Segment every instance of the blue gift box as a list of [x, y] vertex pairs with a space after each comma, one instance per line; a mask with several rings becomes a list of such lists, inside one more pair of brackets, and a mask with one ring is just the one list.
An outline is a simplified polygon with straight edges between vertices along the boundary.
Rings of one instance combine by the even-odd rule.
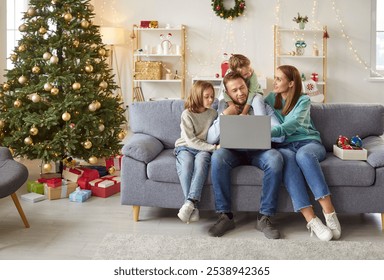
[[82, 189], [78, 187], [77, 187], [75, 191], [69, 194], [69, 200], [73, 202], [83, 202], [87, 200], [87, 199], [91, 197], [91, 190]]

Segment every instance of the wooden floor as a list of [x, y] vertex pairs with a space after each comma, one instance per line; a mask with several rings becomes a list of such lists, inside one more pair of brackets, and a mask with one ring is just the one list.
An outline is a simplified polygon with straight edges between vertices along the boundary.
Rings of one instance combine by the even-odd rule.
[[[0, 259], [20, 260], [25, 259], [66, 259], [70, 260], [83, 259], [92, 259], [101, 241], [107, 233], [122, 233], [184, 235], [207, 236], [208, 228], [217, 220], [214, 212], [202, 212], [200, 222], [188, 225], [181, 222], [177, 217], [177, 209], [162, 209], [146, 207], [141, 208], [139, 222], [133, 222], [132, 207], [120, 205], [120, 196], [117, 194], [106, 199], [94, 197], [83, 203], [71, 202], [67, 199], [47, 200], [35, 203], [20, 201], [30, 224], [30, 228], [26, 230], [10, 196], [0, 200]], [[339, 215], [343, 231], [341, 240], [383, 242], [384, 236], [381, 230], [381, 216], [377, 214], [357, 214], [355, 215]], [[311, 238], [306, 228], [304, 219], [299, 214], [278, 214], [275, 219], [284, 239], [307, 240]], [[247, 238], [251, 237], [263, 239], [263, 234], [255, 230], [255, 213], [236, 213], [237, 229], [221, 238]], [[31, 179], [37, 179], [39, 172], [38, 161], [22, 161], [29, 169]], [[25, 185], [18, 191], [18, 195], [26, 193]]]

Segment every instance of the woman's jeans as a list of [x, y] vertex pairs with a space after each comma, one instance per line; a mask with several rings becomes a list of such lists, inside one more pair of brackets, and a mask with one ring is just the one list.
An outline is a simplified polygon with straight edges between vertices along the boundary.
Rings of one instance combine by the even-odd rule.
[[202, 189], [208, 175], [211, 156], [211, 152], [201, 151], [183, 146], [175, 148], [174, 152], [176, 156], [176, 166], [178, 175], [185, 199], [185, 200], [190, 199], [200, 201]]
[[325, 159], [326, 153], [324, 146], [316, 140], [306, 140], [290, 143], [278, 144], [274, 147], [282, 154], [284, 161], [284, 173], [283, 180], [288, 192], [291, 197], [294, 209], [296, 212], [311, 206], [310, 200], [307, 191], [307, 183], [316, 200], [324, 197], [330, 195], [330, 192], [320, 165], [320, 162]]
[[264, 174], [259, 212], [264, 215], [273, 216], [276, 212], [278, 200], [278, 193], [282, 182], [283, 172], [283, 159], [280, 153], [276, 149], [266, 150], [242, 150], [221, 148], [213, 152], [211, 163], [211, 175], [215, 199], [215, 204], [216, 212], [220, 212], [227, 213], [232, 211], [231, 196], [231, 172], [233, 168], [242, 165], [252, 165], [257, 167], [264, 171]]

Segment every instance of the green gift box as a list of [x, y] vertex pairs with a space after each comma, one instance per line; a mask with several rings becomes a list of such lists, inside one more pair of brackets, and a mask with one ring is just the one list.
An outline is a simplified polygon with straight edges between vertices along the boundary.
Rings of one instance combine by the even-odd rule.
[[30, 192], [41, 194], [44, 194], [44, 184], [36, 181], [28, 180], [27, 183], [27, 191]]

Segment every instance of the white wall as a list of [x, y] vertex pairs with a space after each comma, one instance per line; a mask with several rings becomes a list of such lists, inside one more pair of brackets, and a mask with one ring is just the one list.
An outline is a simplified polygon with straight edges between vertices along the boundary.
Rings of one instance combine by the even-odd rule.
[[[311, 24], [312, 18], [313, 3], [317, 3], [317, 19], [321, 25], [327, 25], [330, 37], [328, 41], [328, 89], [327, 102], [377, 102], [384, 103], [384, 83], [372, 82], [367, 81], [369, 73], [355, 58], [348, 49], [347, 40], [341, 36], [341, 28], [331, 4], [335, 2], [345, 26], [344, 30], [350, 37], [361, 58], [369, 63], [370, 55], [370, 43], [371, 5], [370, 1], [356, 0], [340, 0], [336, 1], [328, 0], [319, 1], [289, 0], [272, 1], [262, 0], [246, 0], [247, 9], [244, 17], [237, 18], [231, 23], [216, 16], [212, 10], [210, 0], [164, 0], [160, 1], [150, 0], [112, 0], [106, 5], [104, 0], [93, 0], [96, 14], [96, 23], [110, 26], [114, 25], [127, 27], [127, 36], [133, 24], [139, 24], [141, 20], [158, 20], [160, 25], [167, 23], [174, 25], [182, 23], [188, 26], [187, 46], [188, 88], [191, 84], [190, 80], [193, 75], [213, 75], [218, 72], [223, 52], [236, 53], [243, 53], [251, 58], [252, 64], [257, 72], [269, 78], [269, 91], [273, 74], [273, 25], [277, 23], [287, 27], [296, 27], [292, 19], [299, 12], [309, 17]], [[120, 57], [123, 91], [129, 103], [131, 98], [131, 85], [130, 70], [131, 66], [130, 45], [120, 48], [117, 52]], [[277, 17], [275, 11], [277, 3], [280, 3], [280, 12]], [[234, 1], [223, 1], [230, 6]]]
[[5, 74], [4, 70], [6, 67], [6, 56], [7, 58], [6, 51], [6, 1], [0, 1], [0, 83], [2, 83], [5, 81], [5, 77], [2, 76]]

